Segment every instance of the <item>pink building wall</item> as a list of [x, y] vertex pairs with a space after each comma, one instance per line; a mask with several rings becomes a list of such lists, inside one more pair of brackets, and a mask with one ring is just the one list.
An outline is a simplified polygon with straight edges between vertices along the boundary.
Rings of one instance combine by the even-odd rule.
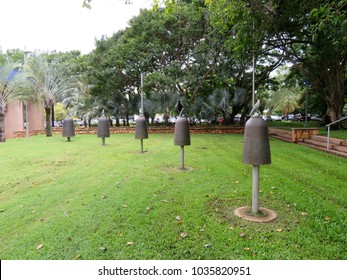
[[43, 105], [40, 105], [29, 103], [28, 108], [29, 128], [30, 132], [32, 130], [39, 130], [44, 129], [44, 120], [45, 122], [44, 116], [44, 112]]
[[6, 139], [14, 137], [13, 132], [14, 131], [19, 130], [23, 130], [24, 119], [23, 116], [23, 107], [22, 102], [16, 101], [7, 105], [7, 108], [5, 112], [5, 116], [4, 120], [5, 126], [5, 135]]
[[[4, 121], [5, 125], [5, 135], [6, 139], [13, 138], [14, 136], [14, 131], [24, 131], [24, 122], [25, 106], [22, 102], [17, 101], [9, 103], [5, 112], [5, 117]], [[44, 129], [44, 113], [43, 106], [41, 106], [29, 103], [28, 108], [29, 130], [39, 130]]]

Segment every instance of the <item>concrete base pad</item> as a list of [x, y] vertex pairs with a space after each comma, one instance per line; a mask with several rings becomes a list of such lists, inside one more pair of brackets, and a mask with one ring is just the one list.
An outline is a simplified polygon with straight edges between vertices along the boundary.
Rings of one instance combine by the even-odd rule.
[[269, 222], [277, 218], [277, 214], [273, 211], [265, 208], [259, 207], [259, 212], [257, 213], [253, 213], [251, 207], [247, 206], [243, 206], [236, 209], [234, 212], [235, 215], [245, 220], [257, 222]]

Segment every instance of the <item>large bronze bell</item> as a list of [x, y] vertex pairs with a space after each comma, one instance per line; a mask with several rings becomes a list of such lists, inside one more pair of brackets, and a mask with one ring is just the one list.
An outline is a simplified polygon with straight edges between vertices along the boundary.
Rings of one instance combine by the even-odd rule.
[[146, 118], [142, 116], [141, 116], [136, 119], [135, 135], [135, 139], [140, 139], [140, 145], [141, 149], [140, 152], [142, 153], [144, 152], [143, 147], [143, 139], [148, 139], [148, 131]]
[[175, 125], [174, 140], [174, 144], [180, 146], [180, 151], [181, 149], [180, 156], [180, 167], [183, 171], [185, 169], [184, 162], [184, 146], [192, 145], [191, 144], [190, 136], [189, 123], [187, 117], [183, 117], [179, 116], [176, 121]]
[[253, 116], [246, 122], [244, 135], [243, 158], [243, 163], [248, 164], [258, 165], [262, 165], [271, 164], [270, 144], [269, 143], [268, 128], [266, 122], [259, 116]]
[[[243, 156], [243, 163], [249, 164], [253, 164], [252, 171], [252, 209], [253, 215], [263, 211], [263, 214], [266, 215], [271, 212], [268, 210], [259, 208], [259, 183], [260, 165], [270, 164], [271, 162], [270, 146], [269, 142], [268, 129], [266, 122], [259, 116], [253, 116], [246, 122], [245, 129], [244, 137]], [[276, 214], [272, 214], [270, 220], [276, 218]], [[263, 219], [255, 219], [253, 216], [249, 219], [261, 221]], [[241, 211], [239, 207], [238, 211]]]
[[67, 137], [67, 140], [70, 141], [70, 137], [74, 137], [75, 135], [74, 123], [72, 118], [68, 118], [68, 117], [63, 120], [63, 130], [62, 135], [63, 137]]
[[136, 120], [135, 135], [135, 139], [148, 139], [148, 135], [147, 122], [145, 117], [138, 117]]
[[174, 144], [180, 146], [186, 146], [191, 145], [190, 135], [189, 124], [187, 117], [178, 117], [175, 124], [174, 140]]
[[109, 122], [107, 118], [104, 115], [100, 117], [98, 121], [98, 132], [97, 136], [98, 138], [102, 138], [102, 145], [105, 145], [105, 138], [111, 137], [110, 136]]

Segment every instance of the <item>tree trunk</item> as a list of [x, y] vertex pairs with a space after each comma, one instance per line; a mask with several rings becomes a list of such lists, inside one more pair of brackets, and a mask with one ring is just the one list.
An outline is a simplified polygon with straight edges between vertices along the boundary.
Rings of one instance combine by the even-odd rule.
[[52, 127], [55, 127], [55, 116], [54, 105], [52, 105], [52, 109], [51, 113], [52, 117], [51, 121], [52, 123]]
[[[324, 122], [326, 125], [332, 122], [334, 122], [342, 118], [342, 116], [344, 105], [344, 96], [345, 92], [344, 77], [344, 65], [339, 65], [339, 63], [333, 63], [329, 62], [323, 63], [319, 79], [319, 92], [325, 102], [327, 106], [326, 115]], [[330, 128], [337, 129], [342, 128], [342, 123], [341, 122], [334, 125]]]
[[51, 107], [47, 107], [46, 109], [45, 107], [46, 119], [46, 135], [47, 137], [51, 137], [52, 135], [51, 117]]
[[4, 142], [6, 141], [5, 132], [4, 114], [4, 111], [3, 113], [1, 109], [0, 116], [0, 142]]

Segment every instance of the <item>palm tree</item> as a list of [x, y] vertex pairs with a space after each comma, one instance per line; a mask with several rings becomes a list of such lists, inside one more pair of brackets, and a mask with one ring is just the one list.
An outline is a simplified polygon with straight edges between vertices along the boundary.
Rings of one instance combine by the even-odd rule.
[[25, 90], [22, 91], [21, 98], [37, 104], [43, 104], [45, 110], [46, 120], [46, 136], [52, 136], [51, 115], [52, 108], [57, 100], [64, 96], [68, 95], [74, 91], [77, 86], [77, 79], [74, 77], [64, 75], [64, 71], [60, 68], [54, 60], [50, 63], [41, 55], [30, 58], [26, 63], [24, 72], [27, 79], [25, 79]]
[[216, 116], [217, 115], [222, 115], [223, 117], [223, 123], [228, 124], [232, 121], [230, 115], [231, 117], [232, 109], [232, 104], [230, 96], [229, 90], [225, 88], [218, 88], [213, 91], [213, 92], [208, 98], [208, 104], [214, 111]]
[[0, 142], [6, 142], [5, 133], [5, 122], [4, 124], [5, 112], [6, 106], [15, 99], [15, 92], [17, 83], [20, 79], [18, 72], [19, 72], [19, 65], [12, 62], [7, 62], [4, 66], [0, 66]]

